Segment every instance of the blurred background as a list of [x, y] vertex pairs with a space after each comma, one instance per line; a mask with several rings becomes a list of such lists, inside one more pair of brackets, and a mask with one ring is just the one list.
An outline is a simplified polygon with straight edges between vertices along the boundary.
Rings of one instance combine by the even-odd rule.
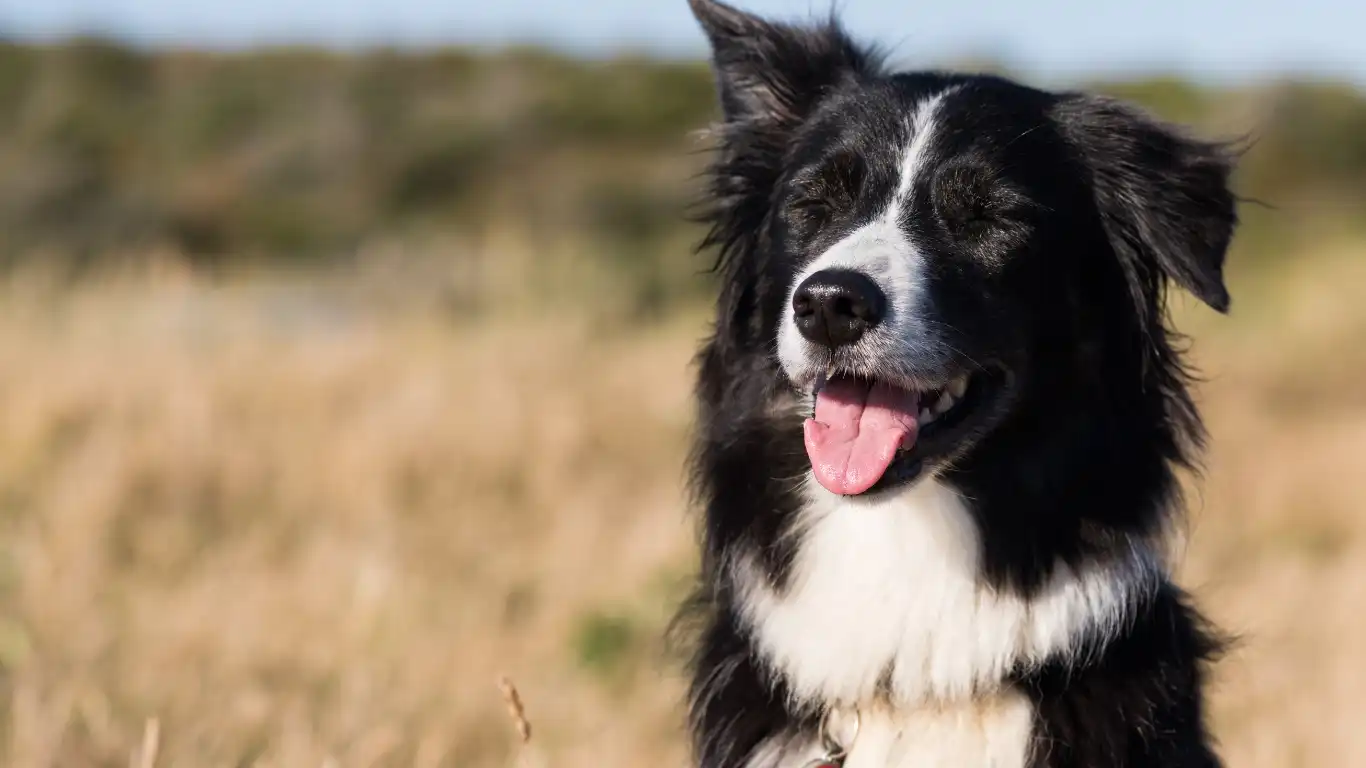
[[[681, 0], [451, 1], [4, 0], [0, 5], [0, 763], [9, 766], [505, 766], [518, 759], [517, 738], [495, 683], [502, 673], [517, 680], [534, 728], [533, 764], [574, 766], [684, 765], [681, 670], [662, 633], [693, 572], [693, 519], [683, 491], [692, 352], [705, 329], [712, 285], [685, 214], [706, 154], [696, 132], [715, 116], [702, 38]], [[1183, 580], [1240, 643], [1216, 673], [1211, 716], [1231, 767], [1366, 765], [1366, 652], [1366, 56], [1363, 6], [1342, 2], [930, 3], [841, 0], [852, 32], [891, 47], [897, 63], [1006, 72], [1041, 86], [1085, 87], [1126, 97], [1214, 138], [1254, 137], [1237, 178], [1246, 223], [1229, 262], [1234, 314], [1222, 318], [1183, 299], [1174, 308], [1206, 380], [1199, 393], [1213, 436], [1205, 480], [1192, 485]], [[791, 19], [827, 13], [813, 0], [756, 0], [745, 7]]]

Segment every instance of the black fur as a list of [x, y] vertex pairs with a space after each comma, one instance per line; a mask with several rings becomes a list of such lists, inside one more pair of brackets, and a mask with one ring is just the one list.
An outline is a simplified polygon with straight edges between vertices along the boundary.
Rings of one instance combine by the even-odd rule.
[[[803, 395], [787, 378], [773, 353], [791, 282], [808, 261], [861, 221], [892, 185], [906, 115], [918, 99], [952, 85], [960, 89], [945, 105], [930, 180], [914, 190], [910, 230], [934, 259], [933, 310], [950, 347], [970, 360], [994, 359], [1010, 371], [1012, 384], [988, 423], [939, 474], [968, 498], [983, 540], [983, 577], [1002, 589], [1032, 595], [1060, 562], [1079, 567], [1159, 536], [1180, 508], [1175, 470], [1192, 467], [1204, 437], [1174, 333], [1167, 325], [1166, 286], [1170, 280], [1221, 312], [1230, 305], [1221, 270], [1236, 218], [1228, 152], [1220, 145], [1198, 141], [1118, 103], [1078, 93], [1047, 93], [993, 77], [934, 73], [887, 74], [879, 56], [853, 44], [834, 22], [805, 29], [766, 22], [710, 0], [690, 0], [713, 46], [722, 110], [706, 214], [721, 281], [715, 328], [698, 358], [699, 428], [692, 462], [696, 491], [705, 512], [699, 646], [694, 663], [691, 722], [698, 763], [706, 768], [739, 768], [757, 744], [776, 733], [813, 728], [812, 715], [792, 708], [780, 676], [763, 668], [744, 633], [725, 566], [739, 552], [753, 554], [780, 586], [800, 542], [783, 535], [801, 503], [794, 488], [809, 466], [802, 447], [801, 418], [786, 403]], [[1037, 720], [1033, 767], [1216, 766], [1202, 717], [1202, 668], [1218, 647], [1214, 634], [1176, 588], [1165, 584], [1140, 610], [1128, 632], [1077, 661], [1020, 671], [1013, 681], [1034, 704]]]
[[1109, 644], [1097, 661], [1081, 670], [1054, 664], [1017, 681], [1035, 705], [1037, 723], [1031, 768], [1089, 768], [1107, 766], [1182, 768], [1216, 768], [1220, 765], [1204, 727], [1203, 705], [1200, 692], [1204, 677], [1203, 665], [1221, 650], [1213, 629], [1207, 626], [1177, 589], [1166, 587], [1128, 633]]

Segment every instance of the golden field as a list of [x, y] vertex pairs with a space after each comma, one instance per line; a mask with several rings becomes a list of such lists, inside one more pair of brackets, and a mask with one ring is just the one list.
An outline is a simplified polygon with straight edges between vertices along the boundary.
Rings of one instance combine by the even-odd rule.
[[[696, 131], [715, 119], [714, 83], [705, 62], [628, 54], [582, 59], [536, 48], [347, 51], [288, 47], [234, 52], [144, 48], [85, 38], [45, 44], [0, 39], [0, 768], [487, 766], [684, 766], [681, 667], [662, 642], [668, 618], [690, 584], [695, 519], [683, 493], [692, 352], [706, 328], [706, 283], [687, 247], [701, 236], [684, 218], [706, 156]], [[1240, 643], [1216, 674], [1212, 715], [1231, 767], [1366, 766], [1366, 498], [1366, 169], [1366, 92], [1344, 82], [1281, 79], [1222, 87], [1162, 76], [1075, 84], [1132, 100], [1211, 137], [1250, 139], [1235, 186], [1250, 202], [1232, 266], [1234, 316], [1222, 318], [1183, 300], [1177, 309], [1208, 382], [1199, 391], [1213, 438], [1205, 480], [1192, 484], [1182, 579]], [[523, 751], [497, 686], [502, 674], [518, 682], [535, 733]]]
[[[70, 288], [18, 274], [0, 289], [0, 762], [15, 768], [106, 766], [503, 766], [517, 761], [516, 736], [496, 686], [500, 674], [516, 679], [534, 729], [528, 762], [555, 767], [684, 765], [680, 668], [661, 640], [672, 607], [686, 589], [693, 556], [693, 520], [681, 488], [689, 422], [690, 356], [707, 323], [703, 309], [680, 310], [633, 329], [574, 305], [537, 313], [525, 306], [466, 322], [441, 299], [402, 300], [404, 282], [357, 274], [318, 279], [269, 274], [212, 280], [176, 269], [148, 269]], [[1361, 244], [1351, 241], [1286, 256], [1276, 271], [1233, 271], [1234, 315], [1225, 319], [1183, 300], [1177, 308], [1207, 382], [1199, 392], [1213, 437], [1206, 478], [1193, 486], [1183, 580], [1240, 643], [1216, 673], [1212, 716], [1230, 766], [1253, 768], [1366, 764], [1366, 652], [1366, 273]]]

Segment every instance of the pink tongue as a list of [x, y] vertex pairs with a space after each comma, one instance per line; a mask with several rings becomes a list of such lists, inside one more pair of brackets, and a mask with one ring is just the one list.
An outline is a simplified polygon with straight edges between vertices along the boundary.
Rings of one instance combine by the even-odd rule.
[[805, 444], [815, 477], [822, 486], [835, 494], [852, 495], [865, 492], [879, 480], [893, 460], [899, 447], [913, 447], [917, 434], [918, 394], [882, 383], [837, 375], [817, 394], [814, 418], [804, 423]]

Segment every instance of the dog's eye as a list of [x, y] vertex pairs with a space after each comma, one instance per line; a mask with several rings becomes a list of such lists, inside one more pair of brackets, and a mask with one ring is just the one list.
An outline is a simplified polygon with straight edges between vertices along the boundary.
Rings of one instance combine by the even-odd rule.
[[831, 203], [827, 199], [811, 196], [802, 196], [793, 200], [790, 206], [791, 210], [799, 216], [806, 219], [823, 221], [829, 217], [831, 209]]
[[829, 157], [820, 165], [797, 177], [787, 209], [794, 223], [809, 234], [813, 234], [842, 212], [852, 209], [860, 195], [865, 176], [863, 161], [856, 155], [848, 152], [840, 152]]
[[992, 219], [992, 213], [989, 203], [979, 198], [971, 197], [960, 200], [956, 200], [945, 206], [944, 214], [945, 222], [949, 229], [957, 234], [962, 234], [973, 228], [990, 223]]
[[831, 201], [800, 191], [797, 196], [791, 199], [785, 209], [784, 216], [792, 227], [798, 238], [802, 240], [809, 240], [817, 236], [822, 229], [827, 226], [832, 218]]
[[1024, 224], [1024, 213], [1029, 207], [1027, 200], [1021, 195], [994, 179], [990, 173], [975, 167], [950, 167], [939, 174], [934, 181], [934, 206], [946, 231], [955, 238], [977, 240], [1005, 229], [1013, 230]]
[[985, 174], [970, 168], [950, 168], [939, 174], [934, 183], [935, 207], [945, 228], [954, 236], [968, 236], [991, 224], [996, 213], [989, 180]]

